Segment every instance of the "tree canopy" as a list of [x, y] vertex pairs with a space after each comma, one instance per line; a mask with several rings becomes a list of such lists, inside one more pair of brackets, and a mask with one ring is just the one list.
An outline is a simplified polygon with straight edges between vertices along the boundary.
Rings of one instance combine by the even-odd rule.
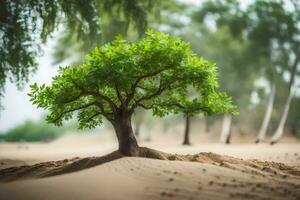
[[[92, 128], [102, 123], [102, 116], [113, 124], [117, 123], [116, 119], [120, 113], [126, 113], [130, 117], [137, 107], [152, 110], [154, 115], [163, 116], [171, 113], [186, 112], [195, 114], [201, 112], [207, 115], [211, 115], [216, 113], [231, 112], [236, 113], [236, 108], [231, 102], [231, 98], [224, 93], [218, 92], [217, 71], [215, 64], [198, 56], [190, 50], [190, 45], [179, 38], [162, 33], [149, 30], [143, 39], [134, 43], [129, 43], [120, 36], [112, 42], [96, 48], [88, 54], [84, 62], [76, 67], [69, 67], [60, 68], [59, 75], [53, 78], [52, 85], [48, 86], [35, 84], [31, 86], [31, 101], [39, 107], [50, 110], [47, 121], [60, 126], [64, 119], [68, 120], [78, 111], [79, 128]], [[189, 96], [189, 91], [192, 88], [197, 91], [197, 95]]]

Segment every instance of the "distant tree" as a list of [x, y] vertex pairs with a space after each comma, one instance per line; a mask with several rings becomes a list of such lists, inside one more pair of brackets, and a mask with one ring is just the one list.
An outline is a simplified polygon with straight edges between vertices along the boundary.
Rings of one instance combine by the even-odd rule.
[[[210, 1], [206, 1], [201, 9], [196, 16], [203, 21], [208, 15], [215, 20], [217, 27], [227, 26], [233, 36], [249, 42], [252, 50], [252, 56], [248, 59], [264, 60], [265, 64], [259, 71], [267, 78], [270, 84], [271, 91], [264, 119], [257, 139], [257, 143], [263, 141], [271, 116], [273, 108], [273, 104], [277, 81], [277, 79], [283, 79], [284, 72], [289, 72], [290, 76], [287, 87], [289, 94], [286, 99], [282, 116], [277, 128], [270, 142], [275, 143], [280, 139], [283, 134], [283, 129], [287, 119], [290, 103], [293, 95], [291, 90], [294, 83], [294, 79], [299, 61], [300, 50], [299, 45], [300, 29], [298, 24], [300, 17], [300, 5], [299, 1], [293, 0], [286, 1], [282, 0], [256, 0], [244, 9], [240, 5], [240, 1], [236, 0], [225, 1], [223, 0], [214, 0]], [[290, 6], [289, 10], [287, 7], [287, 2]]]
[[[113, 126], [119, 143], [119, 152], [127, 156], [139, 156], [139, 148], [132, 129], [131, 120], [132, 115], [137, 108], [151, 109], [156, 116], [163, 116], [170, 113], [196, 113], [201, 112], [207, 115], [224, 112], [235, 112], [236, 108], [232, 104], [230, 98], [223, 93], [216, 92], [218, 85], [216, 78], [216, 68], [214, 64], [196, 56], [190, 49], [189, 45], [180, 39], [163, 33], [148, 31], [145, 38], [135, 43], [129, 43], [120, 37], [110, 43], [93, 50], [82, 64], [76, 67], [70, 67], [60, 68], [59, 75], [53, 78], [52, 86], [39, 85], [35, 84], [31, 86], [31, 101], [39, 107], [50, 110], [47, 121], [61, 126], [63, 121], [72, 118], [73, 114], [78, 113], [79, 128], [93, 128], [102, 124], [102, 117], [106, 118]], [[198, 96], [192, 99], [187, 96], [189, 86], [198, 91]]]
[[185, 145], [191, 145], [190, 139], [189, 135], [190, 137], [190, 121], [191, 115], [190, 117], [189, 113], [185, 113], [185, 126], [184, 135], [184, 139], [182, 144]]

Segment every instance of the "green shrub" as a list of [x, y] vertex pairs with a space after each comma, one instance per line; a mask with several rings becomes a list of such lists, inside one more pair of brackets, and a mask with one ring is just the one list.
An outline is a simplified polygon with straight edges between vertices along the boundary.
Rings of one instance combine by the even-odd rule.
[[5, 139], [5, 135], [2, 133], [0, 133], [0, 141], [6, 140]]
[[3, 139], [6, 141], [16, 142], [19, 141], [46, 141], [55, 139], [66, 131], [65, 128], [59, 128], [41, 121], [34, 122], [30, 121], [26, 121], [26, 122], [11, 129], [5, 133], [4, 132]]

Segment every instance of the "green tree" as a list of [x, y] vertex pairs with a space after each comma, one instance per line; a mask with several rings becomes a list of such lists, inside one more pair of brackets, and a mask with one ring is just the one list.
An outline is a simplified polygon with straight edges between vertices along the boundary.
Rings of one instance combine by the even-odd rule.
[[[216, 80], [216, 68], [214, 64], [196, 56], [190, 49], [189, 45], [178, 38], [163, 33], [148, 31], [145, 38], [135, 43], [129, 43], [120, 37], [110, 43], [93, 50], [82, 64], [76, 67], [70, 67], [60, 68], [59, 75], [53, 78], [52, 86], [43, 86], [32, 85], [32, 90], [30, 94], [32, 102], [38, 106], [47, 109], [51, 112], [47, 117], [47, 121], [60, 126], [64, 120], [68, 120], [78, 111], [79, 128], [92, 128], [102, 124], [102, 116], [112, 124], [119, 142], [119, 151], [123, 154], [129, 156], [139, 156], [139, 148], [131, 127], [131, 118], [136, 108], [141, 107], [145, 109], [151, 109], [156, 116], [162, 116], [172, 113], [186, 112], [193, 113], [201, 112], [207, 115], [223, 112], [235, 112], [236, 107], [232, 105], [231, 100], [226, 94], [217, 92], [218, 84]], [[198, 96], [191, 99], [187, 97], [189, 86], [198, 91]]]

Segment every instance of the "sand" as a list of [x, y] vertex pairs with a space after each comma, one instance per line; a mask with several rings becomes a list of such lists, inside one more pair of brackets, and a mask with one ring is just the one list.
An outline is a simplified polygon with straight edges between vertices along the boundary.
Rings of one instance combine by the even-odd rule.
[[[131, 200], [138, 199], [148, 200], [155, 199], [213, 199], [252, 199], [256, 200], [277, 199], [291, 199], [296, 200], [300, 199], [300, 144], [297, 140], [290, 143], [282, 143], [272, 146], [265, 144], [240, 144], [224, 145], [216, 143], [204, 144], [195, 144], [191, 146], [181, 146], [176, 138], [166, 143], [163, 138], [158, 142], [139, 142], [143, 145], [167, 152], [190, 155], [183, 157], [175, 157], [186, 161], [171, 161], [172, 157], [168, 157], [169, 160], [162, 160], [143, 158], [116, 157], [108, 162], [99, 162], [99, 156], [104, 155], [116, 148], [115, 143], [107, 144], [107, 140], [103, 140], [96, 135], [89, 138], [73, 136], [66, 136], [70, 139], [63, 138], [50, 144], [38, 143], [27, 143], [17, 144], [0, 143], [0, 162], [2, 170], [0, 172], [0, 199], [53, 199], [57, 200], [64, 199], [127, 199]], [[46, 176], [55, 169], [63, 169], [68, 172], [72, 169], [73, 173], [65, 173], [55, 176]], [[7, 171], [20, 173], [11, 179], [3, 176]], [[83, 169], [74, 167], [78, 161], [91, 168]], [[19, 169], [23, 169], [25, 173], [21, 174]]]
[[299, 176], [284, 173], [276, 174], [268, 170], [256, 170], [260, 173], [252, 173], [211, 164], [180, 161], [165, 161], [152, 159], [138, 158], [122, 158], [102, 165], [77, 172], [63, 175], [40, 179], [11, 182], [1, 185], [0, 196], [6, 199], [113, 199], [300, 199], [300, 180]]

